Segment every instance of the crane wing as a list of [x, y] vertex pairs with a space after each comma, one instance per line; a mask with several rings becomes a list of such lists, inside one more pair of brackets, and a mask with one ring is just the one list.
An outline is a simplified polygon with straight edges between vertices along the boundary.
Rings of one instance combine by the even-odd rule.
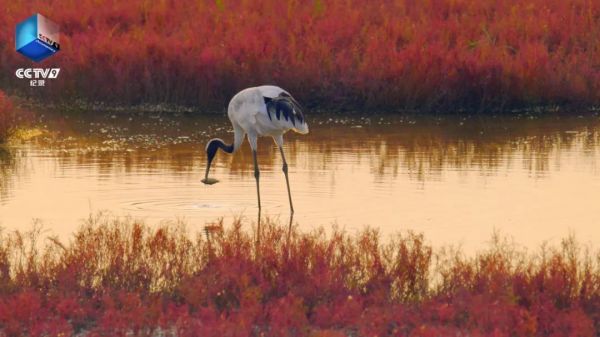
[[270, 120], [272, 120], [273, 116], [279, 120], [283, 117], [286, 121], [290, 121], [295, 126], [297, 120], [299, 123], [303, 123], [304, 119], [300, 105], [292, 96], [285, 92], [281, 92], [278, 97], [264, 97], [267, 113]]

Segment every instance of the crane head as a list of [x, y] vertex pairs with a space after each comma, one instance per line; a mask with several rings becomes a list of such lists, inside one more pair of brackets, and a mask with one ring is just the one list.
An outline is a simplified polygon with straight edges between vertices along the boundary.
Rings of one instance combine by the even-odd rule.
[[220, 138], [216, 138], [210, 140], [207, 144], [206, 148], [207, 158], [207, 165], [204, 179], [201, 179], [203, 183], [211, 185], [216, 183], [219, 181], [213, 178], [209, 178], [208, 175], [210, 168], [212, 162], [219, 148], [223, 150], [224, 152], [229, 153], [233, 153], [233, 144], [227, 146]]

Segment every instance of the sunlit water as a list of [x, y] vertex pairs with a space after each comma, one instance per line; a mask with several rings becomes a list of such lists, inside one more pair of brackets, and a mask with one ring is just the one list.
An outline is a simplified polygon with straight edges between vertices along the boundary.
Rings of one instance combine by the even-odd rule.
[[[600, 243], [600, 117], [589, 115], [584, 117], [509, 118], [429, 118], [417, 119], [382, 116], [368, 118], [336, 116], [313, 118], [309, 135], [287, 134], [285, 148], [295, 209], [294, 223], [304, 230], [335, 224], [352, 232], [368, 226], [379, 228], [383, 235], [408, 230], [423, 232], [434, 245], [459, 244], [468, 249], [485, 246], [494, 231], [513, 236], [518, 243], [533, 248], [545, 241], [555, 242], [573, 233], [583, 242]], [[0, 153], [0, 225], [8, 229], [29, 229], [36, 218], [51, 232], [67, 238], [89, 214], [107, 210], [116, 215], [130, 215], [152, 223], [182, 219], [197, 229], [223, 216], [226, 222], [240, 215], [255, 222], [257, 214], [256, 190], [251, 154], [246, 142], [241, 151], [232, 156], [219, 153], [211, 174], [220, 183], [210, 186], [202, 184], [205, 165], [204, 145], [210, 137], [233, 138], [225, 115], [204, 118], [145, 116], [121, 117], [101, 114], [93, 119], [45, 117], [50, 135], [12, 146]], [[261, 173], [262, 214], [288, 221], [290, 213], [281, 158], [271, 139], [265, 138], [259, 142], [259, 162]]]

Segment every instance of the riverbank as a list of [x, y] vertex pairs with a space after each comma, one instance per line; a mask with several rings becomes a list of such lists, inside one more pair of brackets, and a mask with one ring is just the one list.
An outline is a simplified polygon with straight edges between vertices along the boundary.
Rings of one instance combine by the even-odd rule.
[[296, 228], [265, 219], [258, 232], [256, 224], [238, 221], [229, 226], [214, 222], [207, 233], [191, 231], [183, 222], [150, 227], [139, 221], [98, 214], [90, 217], [68, 242], [45, 237], [39, 227], [29, 232], [2, 232], [0, 240], [0, 332], [8, 336], [66, 335], [203, 336], [349, 336], [394, 335], [409, 336], [468, 335], [593, 336], [600, 326], [600, 253], [579, 244], [572, 238], [565, 238], [559, 246], [545, 246], [528, 253], [506, 238], [494, 236], [488, 248], [467, 256], [457, 248], [433, 248], [422, 235], [409, 232], [389, 238], [380, 237], [377, 230], [365, 229], [355, 236], [339, 230], [302, 232]]
[[[430, 118], [461, 117], [468, 118], [480, 116], [492, 117], [496, 116], [519, 117], [529, 117], [558, 116], [597, 115], [600, 111], [600, 105], [562, 104], [533, 105], [501, 109], [493, 108], [488, 111], [470, 109], [466, 107], [459, 107], [451, 109], [435, 109], [427, 110], [419, 107], [409, 108], [398, 106], [376, 107], [366, 108], [362, 105], [353, 105], [346, 104], [336, 105], [322, 104], [309, 104], [310, 108], [304, 108], [304, 112], [309, 118], [327, 115], [336, 115], [354, 117], [367, 117], [396, 115], [411, 118]], [[112, 101], [88, 101], [81, 99], [67, 99], [49, 102], [42, 99], [17, 95], [13, 97], [19, 101], [19, 106], [27, 110], [43, 113], [79, 115], [83, 116], [100, 113], [108, 113], [125, 116], [132, 116], [138, 114], [156, 114], [176, 116], [226, 116], [229, 99], [223, 100], [219, 106], [203, 105], [180, 105], [167, 102], [152, 103], [124, 104]]]

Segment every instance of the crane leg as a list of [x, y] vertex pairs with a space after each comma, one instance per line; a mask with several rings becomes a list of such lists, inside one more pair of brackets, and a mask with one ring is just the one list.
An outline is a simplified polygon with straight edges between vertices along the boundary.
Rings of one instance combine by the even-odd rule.
[[257, 160], [257, 154], [256, 150], [253, 150], [254, 170], [254, 174], [256, 181], [257, 193], [258, 201], [258, 205], [259, 211], [261, 208], [261, 202], [259, 185], [259, 181], [260, 173]]
[[280, 151], [283, 161], [283, 167], [282, 169], [284, 173], [286, 181], [288, 194], [291, 212], [293, 215], [294, 211], [291, 194], [289, 181], [288, 174], [288, 165], [285, 158], [284, 152], [282, 146], [279, 146]]

